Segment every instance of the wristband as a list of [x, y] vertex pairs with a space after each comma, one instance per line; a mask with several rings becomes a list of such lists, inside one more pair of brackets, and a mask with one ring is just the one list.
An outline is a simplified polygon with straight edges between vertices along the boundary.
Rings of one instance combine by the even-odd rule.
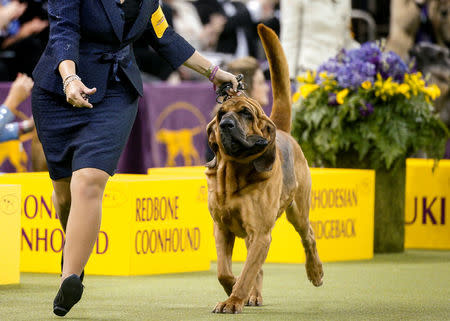
[[204, 74], [205, 77], [208, 78], [209, 78], [215, 66], [214, 64], [211, 64]]
[[217, 66], [215, 66], [211, 73], [209, 77], [209, 80], [212, 82], [214, 79], [216, 74], [219, 69], [219, 67]]

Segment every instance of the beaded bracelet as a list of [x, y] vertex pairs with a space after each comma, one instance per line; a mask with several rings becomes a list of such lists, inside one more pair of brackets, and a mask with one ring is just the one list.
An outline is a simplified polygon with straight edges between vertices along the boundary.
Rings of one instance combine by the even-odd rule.
[[204, 74], [205, 77], [208, 78], [209, 78], [215, 66], [214, 64], [211, 64]]
[[215, 66], [211, 73], [209, 77], [209, 80], [212, 82], [213, 81], [216, 74], [219, 69], [219, 67], [217, 66]]
[[76, 80], [80, 80], [81, 82], [81, 78], [78, 75], [74, 74], [70, 74], [72, 75], [68, 75], [63, 81], [63, 90], [64, 94], [66, 94], [66, 90], [68, 85], [73, 81]]

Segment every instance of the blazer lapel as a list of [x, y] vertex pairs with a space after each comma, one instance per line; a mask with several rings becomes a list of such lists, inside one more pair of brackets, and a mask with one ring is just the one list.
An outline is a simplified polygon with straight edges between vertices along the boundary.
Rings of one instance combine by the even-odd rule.
[[150, 0], [142, 0], [142, 2], [138, 17], [137, 18], [127, 35], [125, 41], [131, 39], [144, 30], [146, 25], [148, 24], [150, 20], [151, 6]]
[[101, 1], [109, 19], [112, 26], [116, 35], [120, 41], [122, 41], [124, 25], [124, 20], [121, 15], [120, 11], [120, 7], [119, 9], [115, 0], [101, 0]]

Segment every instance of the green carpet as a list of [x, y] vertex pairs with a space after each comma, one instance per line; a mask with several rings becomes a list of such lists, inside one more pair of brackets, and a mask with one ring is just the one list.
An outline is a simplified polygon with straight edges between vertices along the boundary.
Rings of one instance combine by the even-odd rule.
[[[83, 298], [69, 313], [65, 320], [246, 320], [409, 320], [450, 320], [450, 251], [408, 251], [401, 254], [389, 254], [377, 255], [370, 261], [331, 263], [324, 264], [324, 286], [315, 289], [307, 280], [304, 265], [264, 264], [264, 307], [246, 307], [241, 315], [215, 315], [210, 312], [215, 304], [226, 297], [216, 278], [215, 263], [208, 272], [157, 276], [123, 277], [87, 276], [85, 282], [85, 292]], [[22, 273], [20, 285], [0, 286], [0, 320], [55, 320], [60, 318], [53, 315], [51, 311], [52, 301], [57, 290], [58, 280], [57, 275]], [[242, 264], [233, 264], [235, 272], [240, 271]]]

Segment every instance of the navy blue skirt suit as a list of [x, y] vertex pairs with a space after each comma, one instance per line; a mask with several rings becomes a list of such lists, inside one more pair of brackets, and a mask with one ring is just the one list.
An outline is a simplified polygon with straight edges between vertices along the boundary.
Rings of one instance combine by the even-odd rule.
[[[33, 73], [35, 84], [32, 95], [32, 110], [38, 134], [44, 149], [51, 178], [55, 180], [71, 176], [78, 169], [90, 167], [100, 169], [111, 175], [115, 172], [119, 158], [127, 140], [136, 116], [138, 98], [143, 92], [141, 76], [135, 60], [132, 45], [133, 41], [142, 36], [175, 69], [187, 60], [196, 50], [191, 46], [168, 25], [157, 0], [139, 0], [140, 7], [134, 22], [124, 30], [125, 22], [124, 12], [117, 0], [48, 0], [48, 9], [50, 28], [50, 36], [48, 44]], [[75, 61], [77, 74], [88, 88], [97, 87], [97, 92], [88, 98], [93, 108], [76, 108], [66, 102], [58, 66], [64, 60]]]

